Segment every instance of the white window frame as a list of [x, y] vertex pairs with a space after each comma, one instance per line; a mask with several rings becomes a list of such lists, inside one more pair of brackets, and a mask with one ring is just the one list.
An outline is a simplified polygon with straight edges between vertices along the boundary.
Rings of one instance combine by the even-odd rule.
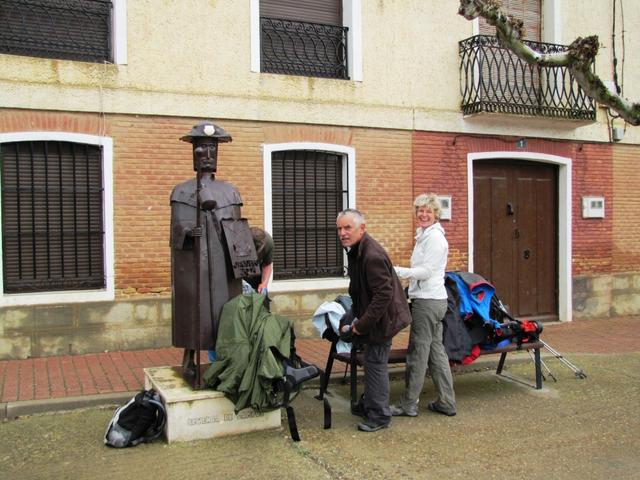
[[[348, 48], [348, 73], [350, 81], [363, 81], [362, 62], [362, 17], [361, 0], [342, 0], [343, 12], [343, 26], [348, 27], [348, 34], [347, 38]], [[260, 72], [260, 56], [261, 52], [260, 37], [260, 0], [250, 0], [251, 68], [251, 72]]]
[[[0, 227], [0, 307], [51, 304], [88, 302], [93, 301], [106, 301], [113, 300], [115, 295], [114, 268], [113, 186], [113, 140], [108, 137], [74, 133], [46, 131], [38, 132], [21, 132], [0, 134], [0, 143], [30, 141], [59, 141], [93, 145], [102, 147], [103, 156], [102, 160], [103, 202], [104, 252], [104, 270], [106, 286], [104, 289], [90, 290], [75, 290], [48, 292], [9, 294], [4, 294], [2, 251], [2, 231]], [[0, 226], [2, 211], [0, 207]]]
[[561, 19], [560, 0], [542, 0], [542, 41], [549, 43], [560, 44], [562, 43], [562, 28]]
[[[355, 148], [349, 146], [334, 144], [307, 142], [289, 142], [291, 143], [263, 144], [263, 165], [264, 229], [271, 234], [273, 233], [272, 217], [272, 154], [279, 151], [300, 150], [321, 151], [341, 155], [343, 159], [343, 180], [348, 184], [348, 204], [346, 208], [356, 208], [356, 155]], [[349, 283], [348, 278], [340, 277], [335, 278], [280, 280], [271, 282], [271, 291], [275, 292], [306, 291], [328, 289], [346, 289]]]
[[112, 13], [112, 27], [113, 61], [114, 64], [127, 64], [127, 0], [112, 0], [112, 4], [113, 8]]

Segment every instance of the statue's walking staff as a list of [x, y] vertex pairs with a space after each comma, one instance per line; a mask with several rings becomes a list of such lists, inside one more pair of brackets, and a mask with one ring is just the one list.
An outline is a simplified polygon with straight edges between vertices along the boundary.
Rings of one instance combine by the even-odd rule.
[[201, 342], [200, 338], [201, 324], [201, 308], [200, 304], [201, 300], [201, 265], [200, 259], [202, 232], [201, 217], [200, 213], [201, 207], [201, 203], [200, 199], [202, 187], [201, 179], [202, 175], [201, 163], [197, 161], [196, 180], [196, 226], [194, 232], [194, 249], [195, 253], [194, 257], [196, 268], [196, 319], [195, 326], [196, 330], [195, 335], [197, 339], [196, 345], [195, 364], [195, 375], [193, 388], [198, 389], [202, 387], [201, 379], [200, 362]]

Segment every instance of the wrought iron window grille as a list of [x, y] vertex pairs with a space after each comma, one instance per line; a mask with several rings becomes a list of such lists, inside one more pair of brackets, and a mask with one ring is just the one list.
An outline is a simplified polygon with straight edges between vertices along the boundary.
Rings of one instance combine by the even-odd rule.
[[343, 172], [343, 157], [334, 153], [300, 150], [286, 151], [274, 152], [272, 156], [272, 188], [274, 256], [274, 279], [322, 278], [339, 277], [344, 275], [344, 255], [335, 230], [335, 219], [348, 200], [348, 190], [344, 185], [344, 178], [348, 178], [348, 172]]
[[[460, 83], [462, 98], [461, 106], [463, 114], [468, 115], [483, 112], [500, 113], [594, 121], [596, 117], [595, 103], [578, 84], [567, 67], [543, 67], [531, 65], [517, 57], [513, 52], [501, 46], [495, 36], [478, 35], [459, 42], [460, 68]], [[566, 51], [566, 46], [541, 42], [525, 41], [523, 42], [541, 53], [558, 53]]]
[[0, 53], [91, 62], [112, 62], [112, 2], [108, 0], [1, 0], [0, 5]]
[[341, 79], [348, 79], [347, 37], [348, 27], [265, 17], [261, 17], [261, 72], [295, 75]]
[[2, 165], [2, 249], [4, 294], [105, 288], [106, 282], [104, 270], [104, 246], [102, 160], [102, 148], [97, 146], [56, 141], [25, 141], [0, 144], [0, 161]]

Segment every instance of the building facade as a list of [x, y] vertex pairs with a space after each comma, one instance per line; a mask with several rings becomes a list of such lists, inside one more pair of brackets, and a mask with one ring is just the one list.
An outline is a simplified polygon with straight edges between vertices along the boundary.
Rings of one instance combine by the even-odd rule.
[[[218, 176], [237, 185], [244, 201], [243, 216], [272, 233], [276, 245], [272, 294], [276, 311], [296, 319], [297, 336], [315, 335], [308, 319], [318, 305], [345, 290], [344, 257], [335, 235], [335, 213], [354, 206], [365, 213], [368, 229], [398, 264], [408, 264], [413, 242], [413, 197], [425, 191], [438, 193], [448, 206], [443, 222], [450, 245], [449, 270], [473, 270], [493, 281], [502, 300], [519, 316], [560, 321], [637, 314], [640, 310], [640, 246], [634, 214], [640, 203], [636, 192], [640, 133], [589, 100], [565, 70], [529, 68], [497, 44], [489, 26], [457, 16], [458, 2], [429, 0], [279, 0], [163, 2], [159, 0], [32, 1], [8, 0], [0, 7], [0, 152], [2, 164], [2, 236], [0, 290], [0, 359], [170, 345], [171, 305], [169, 233], [169, 197], [173, 186], [193, 175], [190, 144], [178, 141], [199, 119], [211, 119], [231, 134], [234, 141], [220, 146]], [[640, 56], [624, 55], [624, 47], [637, 43], [640, 13], [628, 8], [622, 13], [599, 1], [509, 0], [504, 7], [525, 19], [528, 42], [545, 51], [560, 51], [579, 36], [598, 34], [602, 46], [595, 65], [596, 73], [631, 100], [640, 97]]]

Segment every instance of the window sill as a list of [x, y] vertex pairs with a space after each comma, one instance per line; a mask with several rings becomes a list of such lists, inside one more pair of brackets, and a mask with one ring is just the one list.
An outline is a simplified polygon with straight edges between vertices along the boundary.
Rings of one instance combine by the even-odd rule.
[[273, 281], [269, 290], [270, 293], [300, 292], [305, 291], [332, 290], [347, 290], [349, 283], [349, 279], [347, 278], [333, 277], [335, 278], [309, 279], [283, 280]]
[[89, 302], [111, 301], [115, 298], [113, 290], [106, 289], [102, 290], [82, 290], [74, 291], [52, 292], [14, 294], [8, 294], [0, 295], [0, 307], [15, 306], [25, 306], [55, 304], [63, 304]]

